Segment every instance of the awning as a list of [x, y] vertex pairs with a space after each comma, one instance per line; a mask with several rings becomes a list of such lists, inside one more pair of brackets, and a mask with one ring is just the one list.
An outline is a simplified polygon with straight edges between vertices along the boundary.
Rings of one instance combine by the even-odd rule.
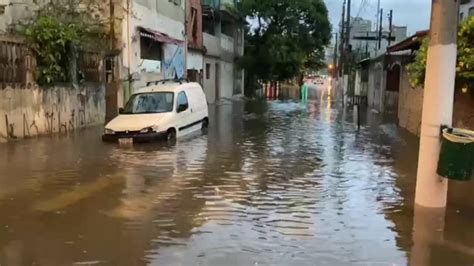
[[170, 44], [180, 45], [184, 44], [184, 41], [173, 38], [166, 34], [161, 32], [142, 27], [138, 26], [140, 27], [137, 27], [140, 33], [140, 36], [147, 38], [149, 38], [158, 42]]

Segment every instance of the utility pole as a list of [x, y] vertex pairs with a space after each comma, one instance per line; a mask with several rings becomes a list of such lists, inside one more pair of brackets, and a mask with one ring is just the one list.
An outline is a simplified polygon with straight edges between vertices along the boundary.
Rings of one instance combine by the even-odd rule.
[[346, 24], [346, 34], [345, 39], [346, 37], [345, 49], [344, 54], [345, 52], [345, 62], [343, 80], [343, 104], [344, 106], [346, 102], [347, 92], [348, 91], [350, 84], [349, 79], [351, 72], [350, 74], [351, 62], [350, 40], [351, 30], [351, 0], [347, 0], [347, 12], [346, 17], [347, 15]]
[[348, 54], [349, 52], [350, 43], [351, 25], [351, 0], [348, 0], [347, 5], [347, 11], [346, 28], [346, 49], [345, 49]]
[[378, 31], [379, 27], [379, 14], [381, 7], [381, 0], [378, 0], [377, 3], [377, 13], [375, 19], [376, 23], [376, 27], [375, 30]]
[[378, 31], [379, 29], [378, 36], [378, 48], [380, 51], [381, 47], [382, 37], [383, 31], [382, 33], [383, 29], [383, 9], [380, 9], [380, 16], [379, 27]]
[[339, 76], [342, 77], [343, 75], [343, 71], [345, 52], [344, 54], [345, 44], [345, 10], [346, 0], [344, 0], [343, 3], [342, 11], [341, 24], [341, 34], [340, 32], [341, 40], [340, 48], [339, 69]]
[[432, 0], [432, 7], [430, 37], [427, 60], [423, 102], [422, 118], [416, 188], [415, 203], [420, 206], [434, 208], [446, 208], [448, 181], [439, 177], [436, 171], [440, 149], [440, 127], [443, 125], [452, 126], [455, 77], [455, 71], [457, 55], [457, 34], [459, 1]]
[[393, 10], [390, 10], [389, 17], [389, 29], [388, 42], [388, 46], [392, 45], [391, 44], [392, 32], [393, 14]]
[[369, 32], [366, 32], [366, 37], [367, 37], [365, 49], [365, 57], [366, 57], [370, 58], [369, 53], [369, 43], [368, 45]]
[[338, 55], [338, 35], [336, 32], [335, 37], [335, 44], [334, 48], [333, 63], [333, 72], [332, 74], [334, 79], [336, 79], [338, 75], [337, 59]]

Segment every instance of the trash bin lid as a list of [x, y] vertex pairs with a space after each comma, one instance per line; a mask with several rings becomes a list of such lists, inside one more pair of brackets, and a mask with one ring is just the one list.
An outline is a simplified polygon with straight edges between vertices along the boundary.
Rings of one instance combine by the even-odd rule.
[[[468, 144], [470, 143], [474, 143], [474, 131], [467, 130], [465, 129], [453, 128], [451, 129], [447, 128], [443, 130], [443, 137], [451, 142]], [[447, 132], [450, 131], [452, 132]]]

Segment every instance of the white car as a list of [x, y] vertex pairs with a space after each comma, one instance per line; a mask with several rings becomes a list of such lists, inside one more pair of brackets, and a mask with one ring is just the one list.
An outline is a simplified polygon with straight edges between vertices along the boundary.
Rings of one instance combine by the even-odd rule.
[[197, 83], [187, 83], [171, 81], [161, 81], [153, 85], [140, 89], [131, 96], [124, 108], [119, 109], [119, 115], [111, 121], [105, 126], [104, 133], [102, 137], [103, 141], [120, 142], [130, 143], [131, 142], [148, 142], [163, 139], [170, 141], [196, 131], [207, 128], [209, 124], [208, 115], [208, 107], [205, 95], [201, 86]]

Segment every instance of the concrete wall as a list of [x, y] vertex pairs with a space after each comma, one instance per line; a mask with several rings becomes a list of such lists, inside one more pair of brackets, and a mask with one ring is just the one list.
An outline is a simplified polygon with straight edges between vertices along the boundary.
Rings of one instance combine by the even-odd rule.
[[[216, 99], [216, 64], [220, 62], [221, 61], [215, 58], [211, 57], [204, 56], [204, 70], [203, 87], [208, 103], [214, 103]], [[205, 66], [209, 63], [209, 69]], [[207, 75], [207, 70], [209, 70], [209, 75]]]
[[150, 0], [148, 1], [156, 2], [157, 6], [157, 9], [159, 13], [176, 21], [181, 21], [184, 26], [185, 16], [185, 11], [184, 9], [185, 5], [185, 1], [190, 1], [188, 0], [181, 0], [179, 1], [179, 5], [175, 4], [174, 1], [166, 0]]
[[220, 38], [220, 48], [226, 52], [234, 53], [234, 38], [231, 37], [226, 35], [222, 34]]
[[371, 62], [369, 68], [369, 74], [368, 95], [367, 93], [368, 99], [368, 103], [369, 107], [383, 113], [383, 105], [385, 86], [385, 78], [386, 72], [383, 68], [382, 62], [375, 61], [377, 62]]
[[220, 73], [220, 77], [219, 96], [225, 98], [231, 98], [234, 94], [234, 63], [228, 62], [226, 62], [221, 60], [220, 63], [221, 70]]
[[423, 88], [412, 88], [409, 82], [408, 73], [402, 69], [401, 75], [400, 90], [399, 94], [398, 117], [399, 126], [406, 129], [410, 132], [418, 136], [419, 136], [421, 128], [422, 105], [423, 103]]
[[203, 33], [203, 38], [204, 46], [206, 47], [207, 51], [207, 55], [214, 56], [219, 56], [220, 54], [220, 39], [217, 37], [207, 33]]
[[187, 69], [192, 69], [199, 70], [203, 69], [204, 60], [202, 55], [201, 52], [194, 51], [188, 50], [187, 59], [187, 63], [186, 61], [187, 67]]
[[463, 128], [468, 129], [474, 131], [474, 91], [473, 93], [474, 88], [471, 88], [471, 92], [467, 91], [464, 94], [460, 88], [455, 91], [454, 106], [453, 122], [455, 127]]
[[[76, 87], [63, 85], [46, 88], [35, 87], [30, 89], [24, 88], [16, 88], [8, 87], [4, 89], [0, 89], [0, 142], [6, 142], [8, 134], [12, 138], [20, 138], [55, 133], [60, 131], [64, 132], [83, 127], [94, 125], [103, 124], [105, 120], [105, 86], [101, 85], [87, 85]], [[6, 116], [8, 120], [9, 130], [6, 129]]]
[[[400, 91], [399, 99], [398, 116], [399, 126], [418, 136], [420, 135], [423, 101], [423, 88], [412, 88], [408, 81], [408, 75], [406, 71], [402, 71]], [[474, 130], [474, 94], [468, 92], [464, 94], [461, 89], [456, 89], [455, 93], [454, 104], [453, 125], [456, 127], [472, 130]]]

